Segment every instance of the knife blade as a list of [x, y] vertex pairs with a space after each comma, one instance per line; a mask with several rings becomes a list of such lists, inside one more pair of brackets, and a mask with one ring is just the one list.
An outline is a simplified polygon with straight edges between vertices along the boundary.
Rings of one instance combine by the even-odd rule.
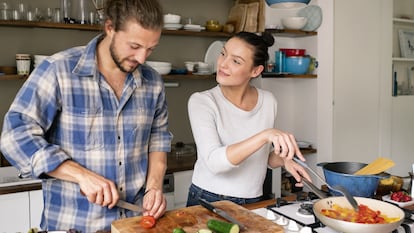
[[238, 225], [240, 228], [241, 229], [246, 230], [247, 228], [242, 224], [238, 221], [229, 215], [224, 211], [213, 206], [211, 203], [204, 199], [200, 198], [199, 201], [200, 205], [216, 214], [233, 223]]
[[136, 212], [141, 212], [143, 211], [143, 207], [140, 206], [135, 204], [132, 204], [123, 200], [118, 200], [117, 204], [115, 205], [124, 209], [130, 210]]

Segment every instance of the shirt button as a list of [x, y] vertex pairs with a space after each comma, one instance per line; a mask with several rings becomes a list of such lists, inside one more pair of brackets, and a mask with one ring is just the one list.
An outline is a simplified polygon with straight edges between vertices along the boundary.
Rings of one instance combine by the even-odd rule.
[[118, 140], [122, 139], [120, 138], [122, 137], [118, 136]]
[[120, 162], [119, 160], [119, 166], [123, 165], [122, 164], [121, 160]]
[[124, 189], [121, 187], [118, 189], [121, 191]]

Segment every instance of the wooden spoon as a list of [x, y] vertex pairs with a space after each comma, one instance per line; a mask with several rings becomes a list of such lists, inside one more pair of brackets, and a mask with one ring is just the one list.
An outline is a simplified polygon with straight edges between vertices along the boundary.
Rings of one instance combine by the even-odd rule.
[[378, 174], [385, 171], [390, 168], [394, 166], [395, 164], [392, 160], [385, 158], [381, 157], [370, 163], [353, 174], [356, 175], [371, 175]]

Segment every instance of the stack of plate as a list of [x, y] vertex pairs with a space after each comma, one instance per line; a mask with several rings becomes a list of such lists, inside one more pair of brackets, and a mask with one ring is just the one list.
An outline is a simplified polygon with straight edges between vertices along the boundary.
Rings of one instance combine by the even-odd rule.
[[176, 23], [165, 23], [164, 25], [164, 29], [169, 30], [177, 30], [182, 28], [183, 26], [182, 24]]
[[184, 25], [184, 30], [194, 31], [198, 31], [205, 30], [205, 27], [204, 27], [200, 25], [191, 24], [188, 24]]

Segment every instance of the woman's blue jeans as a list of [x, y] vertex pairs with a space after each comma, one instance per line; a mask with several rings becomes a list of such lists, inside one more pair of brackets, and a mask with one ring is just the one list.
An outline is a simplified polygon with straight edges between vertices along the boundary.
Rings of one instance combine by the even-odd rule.
[[190, 185], [188, 195], [187, 204], [185, 205], [190, 206], [199, 205], [199, 199], [201, 198], [206, 200], [210, 202], [225, 200], [231, 201], [237, 204], [241, 205], [253, 203], [263, 200], [262, 197], [252, 198], [241, 198], [222, 195], [217, 194], [204, 190], [201, 188], [193, 184]]

